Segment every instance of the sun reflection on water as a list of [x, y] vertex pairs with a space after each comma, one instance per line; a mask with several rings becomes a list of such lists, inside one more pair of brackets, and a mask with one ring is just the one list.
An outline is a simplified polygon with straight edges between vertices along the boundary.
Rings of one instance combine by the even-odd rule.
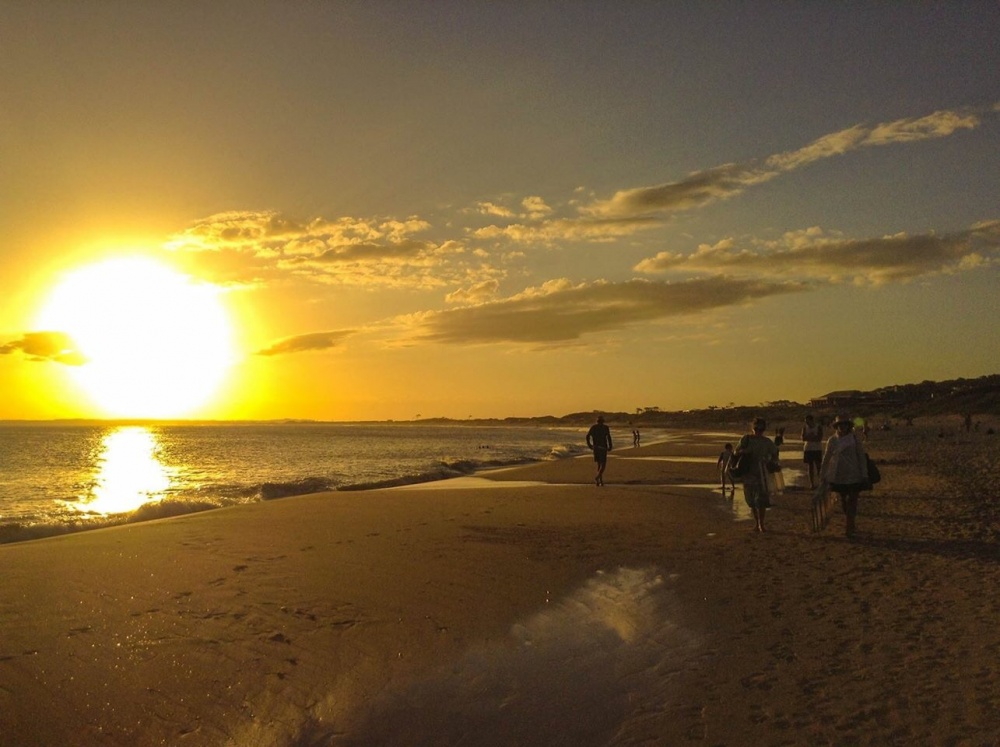
[[131, 512], [146, 504], [162, 501], [171, 485], [170, 470], [159, 461], [158, 454], [160, 446], [155, 434], [147, 428], [139, 426], [123, 426], [104, 434], [101, 445], [102, 452], [97, 460], [98, 470], [88, 496], [76, 507], [82, 512], [107, 515]]

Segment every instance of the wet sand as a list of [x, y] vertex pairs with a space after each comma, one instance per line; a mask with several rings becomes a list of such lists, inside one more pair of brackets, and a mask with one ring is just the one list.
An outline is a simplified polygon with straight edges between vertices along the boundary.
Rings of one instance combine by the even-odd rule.
[[[725, 439], [718, 434], [612, 452], [604, 489], [592, 485], [593, 463], [585, 457], [487, 473], [459, 487], [429, 484], [412, 489], [320, 494], [0, 547], [0, 744], [273, 745], [993, 744], [1000, 740], [1000, 631], [998, 627], [998, 496], [993, 459], [997, 436], [951, 429], [939, 439], [936, 425], [872, 433], [869, 445], [884, 481], [861, 501], [858, 537], [846, 540], [839, 511], [820, 535], [810, 531], [810, 491], [791, 487], [768, 514], [768, 533], [754, 533], [740, 504], [707, 487], [716, 481], [714, 462]], [[782, 451], [787, 465], [797, 468], [798, 452], [791, 444]]]

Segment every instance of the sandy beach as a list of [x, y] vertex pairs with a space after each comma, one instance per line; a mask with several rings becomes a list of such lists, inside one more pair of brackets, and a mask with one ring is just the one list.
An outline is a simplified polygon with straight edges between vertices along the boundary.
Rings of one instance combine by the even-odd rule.
[[[993, 459], [997, 436], [949, 425], [943, 436], [937, 424], [872, 432], [868, 448], [880, 466], [884, 481], [861, 501], [857, 538], [846, 539], [839, 510], [823, 533], [810, 530], [810, 490], [791, 486], [768, 514], [768, 533], [752, 532], [740, 496], [725, 499], [716, 488], [715, 460], [726, 434], [688, 434], [679, 441], [613, 451], [603, 488], [594, 487], [590, 458], [567, 459], [408, 488], [310, 495], [0, 547], [0, 745], [914, 745], [986, 745], [1000, 742], [1000, 605], [993, 592], [1000, 580], [997, 522], [1000, 506]], [[788, 468], [799, 468], [799, 451], [791, 444], [782, 451]]]

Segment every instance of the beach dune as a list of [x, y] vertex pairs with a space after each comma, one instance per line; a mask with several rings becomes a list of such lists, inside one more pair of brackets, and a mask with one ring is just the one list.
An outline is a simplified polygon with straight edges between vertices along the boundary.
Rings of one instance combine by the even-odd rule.
[[[921, 458], [942, 444], [917, 432], [873, 435], [872, 453], [881, 459], [883, 486], [863, 501], [857, 540], [842, 537], [839, 513], [821, 535], [810, 531], [809, 491], [790, 489], [777, 501], [764, 536], [750, 531], [739, 506], [712, 490], [720, 436], [688, 434], [676, 442], [613, 451], [603, 489], [592, 485], [593, 463], [586, 457], [493, 472], [458, 487], [432, 483], [416, 488], [318, 494], [0, 547], [0, 743], [97, 745], [552, 744], [987, 744], [1000, 739], [997, 606], [989, 591], [998, 579], [994, 515], [982, 506], [987, 483], [943, 477], [946, 461]], [[993, 444], [972, 433], [968, 441], [947, 446], [976, 462]]]

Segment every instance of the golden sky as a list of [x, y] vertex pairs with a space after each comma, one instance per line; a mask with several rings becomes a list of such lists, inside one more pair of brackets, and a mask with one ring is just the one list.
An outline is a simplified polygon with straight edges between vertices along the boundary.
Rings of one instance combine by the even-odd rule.
[[831, 390], [996, 374], [1000, 178], [1000, 16], [995, 3], [563, 3], [243, 2], [41, 2], [0, 4], [0, 140], [2, 147], [0, 278], [0, 418], [141, 417], [372, 419], [503, 417], [807, 400]]

